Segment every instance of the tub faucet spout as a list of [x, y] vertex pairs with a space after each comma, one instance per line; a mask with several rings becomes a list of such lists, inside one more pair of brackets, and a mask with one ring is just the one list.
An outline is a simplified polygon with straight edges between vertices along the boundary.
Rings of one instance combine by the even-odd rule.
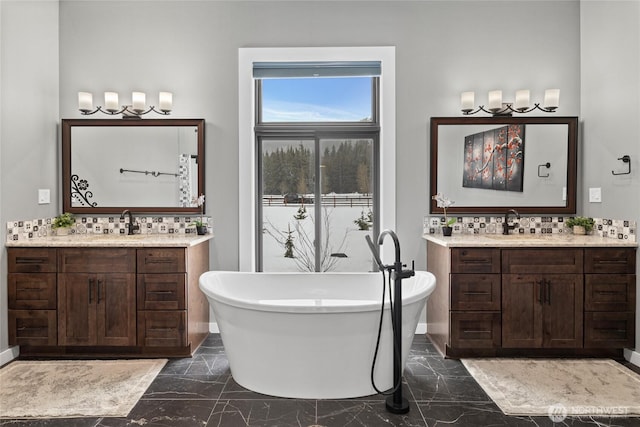
[[380, 235], [378, 239], [378, 245], [382, 246], [385, 238], [388, 234], [392, 239], [394, 244], [395, 252], [395, 261], [393, 265], [382, 266], [387, 270], [392, 271], [392, 277], [398, 279], [407, 278], [411, 277], [415, 275], [414, 264], [412, 261], [412, 269], [406, 270], [402, 268], [407, 266], [401, 263], [400, 246], [399, 240], [395, 232], [391, 230], [384, 230]]

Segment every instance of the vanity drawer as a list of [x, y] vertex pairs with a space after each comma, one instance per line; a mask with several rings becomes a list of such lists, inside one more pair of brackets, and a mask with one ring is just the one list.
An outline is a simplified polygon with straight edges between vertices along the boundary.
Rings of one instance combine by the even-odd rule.
[[455, 248], [451, 250], [451, 273], [500, 273], [500, 249], [472, 248]]
[[182, 248], [151, 248], [149, 249], [138, 249], [137, 254], [137, 267], [138, 273], [186, 273], [186, 251]]
[[181, 310], [177, 311], [138, 311], [138, 345], [152, 347], [184, 347], [187, 345], [186, 316], [186, 310]]
[[636, 267], [636, 250], [633, 248], [587, 248], [584, 253], [585, 273], [609, 273], [634, 274]]
[[55, 273], [57, 268], [56, 255], [56, 249], [50, 248], [10, 248], [7, 250], [8, 258], [8, 272], [13, 273]]
[[450, 312], [451, 320], [450, 331], [451, 347], [456, 348], [498, 348], [501, 344], [501, 316], [499, 312]]
[[585, 311], [634, 311], [636, 302], [636, 276], [623, 274], [585, 274]]
[[138, 310], [181, 310], [186, 308], [185, 304], [186, 274], [182, 273], [180, 274], [138, 274], [137, 279], [137, 306]]
[[501, 306], [501, 275], [497, 274], [451, 274], [450, 278], [451, 282], [451, 310], [499, 311]]
[[585, 312], [585, 325], [584, 348], [621, 348], [626, 347], [633, 348], [635, 339], [635, 312]]
[[53, 346], [57, 345], [57, 312], [54, 310], [9, 310], [8, 324], [9, 342], [10, 345], [34, 345]]
[[135, 273], [135, 249], [119, 248], [67, 248], [59, 250], [58, 264], [60, 273]]
[[57, 298], [56, 277], [56, 273], [8, 273], [8, 303], [10, 309], [56, 309], [57, 305]]
[[561, 249], [549, 248], [543, 249], [503, 249], [502, 256], [503, 273], [534, 273], [577, 274], [582, 274], [583, 270], [583, 249], [573, 249], [563, 248]]

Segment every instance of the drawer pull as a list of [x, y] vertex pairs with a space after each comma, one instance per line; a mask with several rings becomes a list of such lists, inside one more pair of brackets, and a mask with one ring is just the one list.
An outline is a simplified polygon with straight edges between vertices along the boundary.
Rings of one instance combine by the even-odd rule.
[[617, 295], [622, 294], [622, 292], [616, 291], [596, 291], [597, 294], [606, 295]]
[[15, 261], [16, 264], [30, 264], [28, 265], [37, 264], [42, 264], [48, 261], [46, 260], [48, 259], [40, 258], [21, 258], [17, 257]]
[[626, 260], [612, 259], [601, 259], [597, 261], [596, 260], [595, 265], [607, 264], [606, 265], [614, 264], [617, 265], [626, 265], [627, 261]]
[[623, 334], [626, 334], [627, 330], [625, 329], [606, 328], [593, 328], [599, 331], [605, 331]]
[[21, 327], [16, 327], [17, 331], [34, 330], [40, 330], [44, 328], [40, 327], [28, 327], [25, 326]]
[[175, 262], [175, 259], [173, 258], [154, 258], [152, 259], [148, 259], [146, 260], [147, 264], [170, 264]]
[[168, 291], [148, 291], [149, 294], [173, 294], [176, 292], [174, 291], [166, 290]]
[[463, 333], [470, 333], [483, 334], [487, 334], [491, 333], [491, 331], [485, 330], [463, 330]]
[[490, 292], [482, 291], [469, 291], [462, 293], [465, 295], [488, 295], [489, 293]]
[[175, 328], [163, 328], [159, 327], [153, 328], [149, 328], [149, 330], [156, 331], [173, 331], [177, 329]]
[[17, 290], [18, 292], [27, 291], [34, 291], [41, 292], [46, 290], [43, 288], [18, 288]]

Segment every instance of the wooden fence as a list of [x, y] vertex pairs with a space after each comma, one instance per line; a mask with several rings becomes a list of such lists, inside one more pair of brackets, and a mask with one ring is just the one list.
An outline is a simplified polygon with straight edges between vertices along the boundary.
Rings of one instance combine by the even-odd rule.
[[[336, 207], [340, 206], [355, 207], [361, 206], [368, 207], [372, 207], [372, 195], [322, 195], [322, 205], [328, 207]], [[314, 197], [310, 195], [306, 195], [296, 198], [288, 197], [285, 201], [285, 196], [279, 195], [271, 195], [267, 196], [263, 196], [263, 206], [290, 206], [309, 205], [314, 203]]]

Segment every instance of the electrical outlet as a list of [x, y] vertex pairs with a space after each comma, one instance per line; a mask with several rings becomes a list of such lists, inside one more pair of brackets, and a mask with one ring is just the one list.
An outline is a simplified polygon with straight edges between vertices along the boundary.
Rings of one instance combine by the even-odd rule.
[[592, 203], [602, 203], [601, 188], [597, 187], [599, 188], [589, 188], [589, 202]]
[[49, 204], [50, 202], [50, 189], [39, 189], [38, 192], [38, 204]]

